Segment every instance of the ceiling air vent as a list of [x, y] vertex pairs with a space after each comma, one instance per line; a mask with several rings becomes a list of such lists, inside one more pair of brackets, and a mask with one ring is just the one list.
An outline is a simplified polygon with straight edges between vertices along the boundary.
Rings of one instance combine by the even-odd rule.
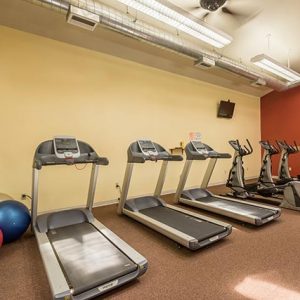
[[86, 10], [70, 5], [69, 10], [67, 16], [67, 22], [73, 25], [83, 28], [87, 30], [93, 31], [99, 22], [100, 20], [99, 16]]
[[208, 58], [204, 56], [201, 57], [203, 58], [201, 58], [197, 61], [196, 61], [194, 65], [197, 67], [204, 69], [206, 69], [211, 68], [215, 66], [215, 61], [212, 59]]

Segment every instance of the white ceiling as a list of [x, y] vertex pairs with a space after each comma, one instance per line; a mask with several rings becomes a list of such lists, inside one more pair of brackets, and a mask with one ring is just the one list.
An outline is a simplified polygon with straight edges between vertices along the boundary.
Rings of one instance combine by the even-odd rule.
[[[22, 0], [1, 0], [0, 7], [0, 24], [83, 47], [106, 53], [186, 76], [233, 89], [260, 97], [271, 90], [264, 88], [255, 88], [249, 85], [249, 81], [240, 76], [218, 69], [205, 71], [195, 68], [190, 60], [129, 38], [103, 28], [97, 28], [95, 32], [89, 32], [73, 26], [66, 23], [64, 16], [55, 12], [32, 4]], [[225, 15], [219, 11], [212, 13], [205, 21], [231, 35], [234, 39], [231, 45], [219, 51], [230, 58], [249, 64], [250, 58], [258, 54], [265, 53], [286, 65], [289, 57], [292, 68], [300, 73], [300, 43], [298, 39], [297, 30], [300, 26], [300, 0], [285, 0], [284, 2], [276, 0], [228, 0], [227, 7], [234, 11], [247, 14], [248, 18], [238, 19]], [[192, 8], [198, 6], [198, 0], [169, 0], [174, 4], [190, 12]], [[126, 8], [115, 0], [98, 0], [122, 10], [126, 12]], [[138, 13], [138, 18], [155, 24], [164, 27], [156, 22]], [[202, 16], [204, 12], [200, 9], [193, 9], [192, 13], [197, 17]], [[205, 44], [206, 49], [213, 49]], [[270, 42], [268, 48], [268, 39]]]
[[[276, 0], [230, 0], [225, 6], [238, 13], [245, 13], [250, 12], [249, 17], [241, 21], [217, 11], [211, 14], [206, 20], [206, 22], [230, 34], [234, 39], [231, 45], [225, 48], [223, 53], [228, 56], [235, 59], [241, 60], [246, 63], [254, 56], [258, 54], [265, 53], [282, 63], [287, 64], [290, 56], [291, 67], [300, 73], [300, 45], [298, 31], [300, 27], [300, 0], [286, 0], [282, 1]], [[203, 9], [190, 9], [198, 6], [199, 0], [169, 0], [174, 4], [190, 12], [196, 16], [201, 17], [204, 13]]]

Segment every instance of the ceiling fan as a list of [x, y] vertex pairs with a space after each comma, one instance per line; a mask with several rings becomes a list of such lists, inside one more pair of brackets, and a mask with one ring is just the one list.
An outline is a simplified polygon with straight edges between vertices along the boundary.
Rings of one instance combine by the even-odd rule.
[[[190, 7], [189, 12], [194, 13], [203, 12], [199, 16], [200, 19], [207, 21], [210, 16], [214, 14], [218, 11], [218, 15], [223, 14], [232, 17], [236, 19], [236, 21], [241, 22], [246, 19], [247, 20], [257, 13], [257, 9], [253, 9], [253, 7], [248, 7], [248, 8], [244, 5], [246, 1], [242, 3], [238, 0], [197, 0], [198, 4], [192, 7]], [[239, 10], [234, 7], [238, 4], [242, 4], [244, 6], [239, 5]]]

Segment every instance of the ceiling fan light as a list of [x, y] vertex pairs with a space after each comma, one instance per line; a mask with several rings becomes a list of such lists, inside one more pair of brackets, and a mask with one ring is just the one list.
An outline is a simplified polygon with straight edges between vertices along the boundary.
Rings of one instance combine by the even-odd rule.
[[300, 81], [300, 74], [289, 68], [281, 64], [272, 58], [264, 54], [263, 54], [255, 56], [251, 60], [251, 62], [265, 70], [282, 78], [291, 83], [294, 83]]
[[198, 23], [182, 14], [167, 6], [167, 2], [159, 0], [116, 0], [143, 13], [153, 18], [190, 35], [213, 46], [218, 48], [222, 48], [228, 45], [232, 42], [232, 37], [204, 23], [204, 22]]
[[207, 10], [211, 11], [215, 11], [217, 10], [225, 4], [227, 0], [201, 0], [200, 3], [201, 7]]

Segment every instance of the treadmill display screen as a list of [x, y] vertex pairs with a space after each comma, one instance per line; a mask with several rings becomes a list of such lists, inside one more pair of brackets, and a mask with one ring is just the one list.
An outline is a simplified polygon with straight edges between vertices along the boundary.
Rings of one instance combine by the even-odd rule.
[[76, 139], [72, 139], [56, 138], [55, 141], [55, 143], [57, 151], [78, 151], [78, 147], [76, 141]]
[[147, 155], [151, 154], [152, 155], [156, 154], [157, 155], [158, 153], [156, 148], [152, 141], [148, 140], [139, 140], [138, 143], [139, 146], [141, 151], [145, 154]]
[[208, 151], [206, 147], [205, 144], [201, 143], [203, 142], [197, 141], [191, 141], [191, 142], [193, 146], [197, 152], [203, 154], [201, 153], [206, 153], [207, 155]]

